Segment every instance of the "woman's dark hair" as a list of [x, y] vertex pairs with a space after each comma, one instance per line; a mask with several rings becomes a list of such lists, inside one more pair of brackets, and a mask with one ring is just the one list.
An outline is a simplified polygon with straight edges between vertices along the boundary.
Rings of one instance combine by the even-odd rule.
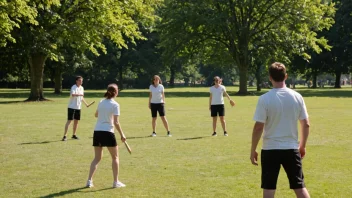
[[213, 83], [211, 84], [212, 86], [215, 85], [216, 80], [217, 81], [221, 82], [222, 80], [219, 76], [215, 76], [213, 79]]
[[83, 78], [82, 76], [76, 76], [76, 81], [80, 79], [84, 79]]
[[159, 82], [159, 84], [162, 84], [161, 78], [157, 75], [154, 75], [151, 81], [152, 85], [154, 85], [154, 79], [157, 78], [158, 78]]
[[118, 92], [118, 86], [115, 84], [109, 84], [106, 92], [104, 95], [104, 97], [107, 97], [105, 98], [110, 99], [116, 96]]

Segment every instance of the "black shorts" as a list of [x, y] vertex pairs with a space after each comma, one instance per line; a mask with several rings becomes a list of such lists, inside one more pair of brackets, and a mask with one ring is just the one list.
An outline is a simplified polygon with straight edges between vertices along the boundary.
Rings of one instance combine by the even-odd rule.
[[76, 109], [68, 108], [68, 112], [67, 116], [68, 115], [67, 119], [70, 120], [80, 120], [81, 110]]
[[151, 103], [151, 111], [152, 117], [157, 117], [157, 112], [159, 112], [159, 116], [165, 116], [165, 112], [164, 103]]
[[117, 146], [117, 142], [115, 136], [115, 134], [111, 132], [105, 131], [94, 131], [93, 140], [93, 146], [100, 147], [113, 147]]
[[261, 188], [266, 189], [276, 189], [276, 185], [281, 165], [282, 165], [286, 173], [289, 180], [291, 190], [292, 189], [299, 189], [305, 187], [304, 181], [304, 177], [302, 167], [301, 156], [298, 149], [289, 149], [287, 150], [262, 150], [261, 153], [262, 180]]
[[223, 104], [218, 104], [220, 105], [211, 105], [211, 117], [217, 117], [218, 115], [221, 116], [225, 116], [225, 109]]

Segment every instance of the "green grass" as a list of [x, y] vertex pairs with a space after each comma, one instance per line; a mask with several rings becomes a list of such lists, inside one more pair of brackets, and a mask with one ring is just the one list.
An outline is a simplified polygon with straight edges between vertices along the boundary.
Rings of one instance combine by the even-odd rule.
[[[122, 91], [117, 99], [121, 106], [121, 124], [133, 152], [131, 156], [120, 142], [120, 180], [128, 186], [122, 189], [112, 189], [112, 179], [111, 162], [108, 151], [104, 148], [104, 155], [94, 179], [95, 188], [89, 189], [83, 188], [87, 178], [90, 163], [93, 157], [92, 134], [95, 123], [94, 113], [97, 105], [82, 110], [82, 118], [79, 124], [78, 135], [81, 139], [77, 141], [70, 139], [66, 142], [61, 142], [67, 111], [68, 91], [60, 96], [52, 94], [52, 90], [45, 90], [45, 96], [52, 101], [21, 103], [28, 95], [28, 90], [19, 89], [15, 90], [0, 89], [0, 197], [208, 197], [260, 197], [262, 193], [260, 187], [260, 167], [252, 166], [249, 159], [250, 142], [253, 123], [252, 119], [258, 96], [266, 91], [249, 96], [242, 97], [232, 96], [238, 106], [232, 109], [226, 101], [226, 115], [229, 137], [209, 137], [212, 132], [208, 104], [208, 88], [176, 88], [166, 90], [166, 111], [173, 137], [168, 138], [159, 118], [157, 129], [158, 136], [154, 138], [148, 137], [151, 133], [151, 123], [150, 112], [147, 105], [148, 90], [130, 90]], [[308, 141], [307, 155], [303, 162], [307, 187], [312, 197], [350, 197], [352, 193], [351, 160], [350, 156], [352, 152], [351, 128], [352, 88], [314, 90], [301, 88], [297, 90], [304, 95], [311, 121], [311, 134]], [[277, 197], [294, 197], [294, 193], [289, 188], [287, 179], [282, 168], [278, 182]], [[99, 102], [104, 91], [94, 91], [86, 90], [86, 100]], [[233, 95], [238, 88], [227, 87], [228, 91]], [[221, 132], [220, 123], [218, 123], [218, 132]], [[72, 134], [71, 128], [68, 135]]]

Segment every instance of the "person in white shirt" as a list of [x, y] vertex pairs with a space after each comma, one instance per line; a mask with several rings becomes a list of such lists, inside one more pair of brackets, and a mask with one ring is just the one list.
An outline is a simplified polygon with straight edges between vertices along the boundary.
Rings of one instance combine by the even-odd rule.
[[113, 177], [114, 181], [113, 184], [113, 188], [125, 187], [126, 185], [118, 180], [119, 166], [118, 148], [116, 138], [115, 139], [114, 125], [120, 135], [122, 143], [126, 141], [126, 138], [122, 130], [121, 125], [119, 121], [120, 111], [120, 106], [114, 99], [118, 94], [118, 86], [115, 84], [110, 84], [107, 89], [107, 91], [104, 95], [105, 99], [101, 100], [96, 110], [95, 117], [97, 117], [97, 121], [95, 126], [93, 138], [93, 144], [95, 153], [95, 157], [91, 163], [88, 179], [86, 186], [90, 188], [94, 186], [93, 183], [93, 176], [102, 157], [103, 153], [103, 147], [107, 147], [108, 151], [109, 151], [112, 158], [112, 165]]
[[[255, 122], [252, 137], [252, 141], [250, 159], [252, 164], [257, 166], [258, 154], [255, 150], [263, 133], [263, 144], [261, 152], [261, 157], [262, 179], [261, 186], [263, 189], [263, 197], [268, 198], [274, 197], [276, 189], [277, 180], [281, 164], [283, 167], [288, 177], [291, 189], [293, 189], [297, 197], [304, 198], [310, 197], [308, 192], [305, 187], [302, 166], [302, 160], [306, 153], [306, 144], [309, 133], [309, 127], [310, 127], [307, 110], [302, 96], [298, 93], [286, 87], [285, 82], [287, 75], [285, 66], [281, 63], [275, 62], [269, 68], [270, 80], [274, 88], [260, 97], [256, 109], [254, 117]], [[300, 141], [298, 141], [298, 135], [297, 122], [300, 121], [301, 130]]]
[[68, 114], [67, 121], [65, 125], [64, 134], [62, 141], [66, 141], [67, 139], [67, 132], [72, 120], [74, 121], [73, 128], [73, 134], [72, 139], [79, 139], [76, 135], [76, 131], [78, 126], [78, 122], [80, 119], [81, 111], [81, 107], [82, 101], [84, 102], [87, 107], [88, 105], [84, 99], [84, 89], [82, 85], [83, 83], [83, 79], [81, 76], [77, 76], [76, 79], [76, 84], [71, 87], [70, 94], [70, 100], [68, 106]]
[[154, 137], [156, 136], [156, 125], [157, 113], [159, 113], [159, 115], [163, 123], [165, 128], [167, 131], [167, 136], [171, 137], [172, 136], [170, 131], [168, 122], [165, 116], [165, 100], [164, 87], [160, 78], [158, 75], [154, 75], [153, 79], [152, 80], [152, 85], [150, 85], [149, 90], [150, 90], [148, 106], [151, 110], [152, 118], [152, 129], [153, 131], [151, 136]]
[[210, 88], [209, 109], [211, 112], [211, 116], [213, 120], [213, 132], [212, 136], [217, 136], [216, 129], [217, 121], [217, 117], [219, 116], [224, 133], [224, 136], [228, 136], [228, 134], [226, 130], [226, 124], [224, 116], [225, 116], [224, 97], [223, 99], [224, 94], [229, 100], [232, 106], [236, 105], [235, 104], [226, 91], [226, 90], [225, 86], [221, 85], [222, 81], [220, 77], [216, 76], [214, 78], [214, 85]]

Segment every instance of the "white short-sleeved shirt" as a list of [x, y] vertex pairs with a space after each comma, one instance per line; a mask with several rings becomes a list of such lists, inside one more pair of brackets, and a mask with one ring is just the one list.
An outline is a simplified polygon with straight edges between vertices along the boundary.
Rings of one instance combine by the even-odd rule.
[[211, 105], [215, 105], [224, 104], [224, 100], [223, 95], [225, 91], [226, 93], [226, 89], [225, 86], [221, 85], [220, 84], [218, 88], [217, 88], [214, 86], [210, 87], [210, 93], [212, 94], [212, 98]]
[[161, 84], [159, 84], [156, 88], [154, 85], [150, 85], [149, 89], [152, 94], [151, 103], [157, 104], [164, 103], [162, 96], [162, 94], [164, 91], [164, 86]]
[[256, 109], [255, 114], [253, 119], [258, 122], [265, 123], [264, 129], [263, 140], [263, 150], [284, 149], [298, 149], [299, 145], [298, 138], [298, 131], [297, 124], [298, 120], [303, 120], [308, 118], [308, 114], [303, 98], [300, 94], [293, 90], [288, 88], [275, 88], [260, 97]]
[[104, 99], [99, 102], [97, 110], [98, 112], [98, 116], [94, 131], [105, 131], [114, 133], [114, 120], [113, 116], [116, 115], [120, 115], [120, 108], [118, 103], [113, 99]]
[[70, 93], [70, 99], [69, 103], [68, 108], [75, 109], [79, 109], [77, 110], [81, 109], [81, 107], [83, 96], [72, 96], [72, 94], [80, 94], [84, 95], [84, 88], [81, 86], [78, 87], [77, 85], [73, 85], [71, 88]]

